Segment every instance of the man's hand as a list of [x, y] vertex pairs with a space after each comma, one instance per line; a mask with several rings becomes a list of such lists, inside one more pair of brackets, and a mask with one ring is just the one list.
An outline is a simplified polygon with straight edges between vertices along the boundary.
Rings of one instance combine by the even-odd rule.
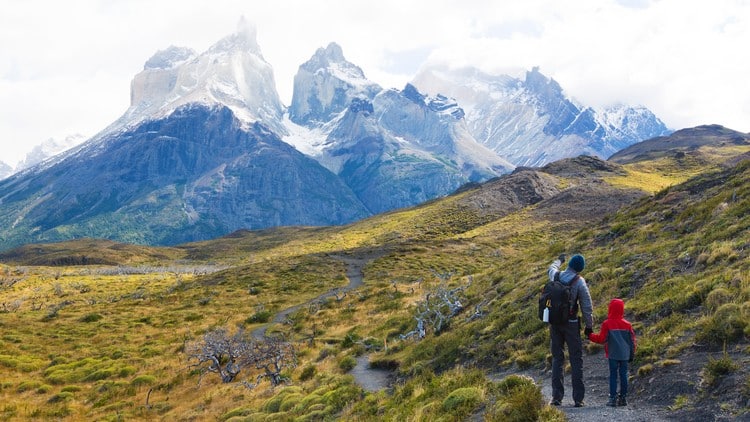
[[559, 259], [561, 263], [564, 263], [566, 259], [566, 254], [563, 253], [558, 256], [558, 261]]
[[586, 335], [587, 339], [589, 335], [593, 333], [593, 329], [590, 327], [586, 327], [584, 331], [584, 334]]

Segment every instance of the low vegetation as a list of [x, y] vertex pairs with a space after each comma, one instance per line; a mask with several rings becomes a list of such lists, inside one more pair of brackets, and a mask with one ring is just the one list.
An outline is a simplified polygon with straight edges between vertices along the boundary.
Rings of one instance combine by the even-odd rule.
[[[546, 369], [548, 362], [547, 334], [537, 317], [534, 303], [548, 265], [560, 253], [584, 252], [588, 263], [585, 276], [592, 290], [597, 321], [604, 319], [610, 298], [622, 297], [640, 340], [633, 371], [635, 394], [647, 394], [638, 380], [689, 369], [700, 352], [694, 391], [663, 391], [672, 412], [689, 411], [700, 403], [732, 416], [747, 416], [746, 401], [750, 395], [748, 364], [750, 328], [750, 217], [750, 161], [727, 168], [702, 169], [693, 177], [653, 175], [656, 167], [626, 168], [617, 179], [601, 178], [594, 182], [570, 176], [554, 176], [563, 193], [584, 183], [636, 187], [651, 194], [593, 222], [563, 200], [531, 204], [510, 213], [492, 215], [465, 204], [476, 188], [414, 208], [382, 215], [345, 227], [296, 228], [236, 233], [225, 238], [170, 248], [127, 247], [89, 241], [25, 247], [4, 253], [0, 267], [0, 420], [334, 420], [565, 420], [563, 413], [545, 405], [538, 383], [520, 373]], [[392, 386], [377, 392], [365, 390], [352, 375], [364, 355], [371, 366], [392, 371]], [[350, 290], [354, 268], [363, 282]], [[729, 382], [737, 395], [725, 394]], [[658, 178], [659, 188], [647, 189]], [[500, 371], [517, 375], [495, 376]]]

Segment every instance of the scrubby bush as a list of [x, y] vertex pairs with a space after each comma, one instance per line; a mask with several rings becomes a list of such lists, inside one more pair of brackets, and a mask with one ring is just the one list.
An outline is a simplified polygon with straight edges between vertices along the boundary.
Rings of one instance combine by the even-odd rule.
[[263, 310], [255, 313], [246, 319], [246, 322], [250, 324], [259, 323], [265, 323], [269, 321], [272, 315], [271, 311]]
[[351, 356], [345, 356], [340, 359], [338, 363], [338, 367], [344, 372], [348, 372], [350, 371], [356, 366], [357, 362], [355, 358]]
[[478, 388], [472, 387], [462, 387], [451, 392], [442, 402], [442, 408], [445, 412], [460, 414], [468, 414], [478, 406], [482, 401], [484, 397], [484, 392]]
[[81, 322], [87, 323], [100, 321], [103, 317], [103, 316], [97, 313], [91, 313], [86, 315], [81, 318], [80, 319]]
[[491, 420], [535, 421], [539, 420], [540, 413], [544, 405], [541, 390], [531, 378], [525, 376], [511, 375], [496, 384], [495, 388], [498, 394], [497, 401], [488, 412]]
[[653, 364], [648, 363], [638, 368], [637, 372], [638, 376], [644, 377], [649, 375], [653, 372], [654, 368]]
[[146, 385], [152, 385], [156, 383], [156, 377], [151, 375], [140, 375], [136, 377], [131, 381], [131, 385], [135, 387]]
[[700, 329], [696, 335], [696, 340], [714, 345], [722, 345], [728, 342], [733, 342], [738, 340], [743, 336], [747, 321], [742, 318], [740, 310], [740, 306], [734, 303], [727, 303], [720, 306], [714, 314], [714, 315], [704, 320]]
[[716, 288], [710, 292], [707, 296], [705, 300], [705, 307], [709, 313], [713, 313], [717, 311], [720, 306], [727, 303], [731, 301], [732, 295], [727, 289], [723, 288]]
[[718, 359], [709, 358], [708, 362], [702, 373], [704, 382], [709, 386], [715, 385], [720, 378], [737, 370], [739, 367], [729, 356], [725, 355]]
[[317, 372], [317, 368], [313, 365], [309, 365], [304, 368], [303, 369], [299, 376], [299, 380], [302, 381], [306, 381], [313, 378]]
[[73, 396], [74, 396], [72, 392], [61, 392], [52, 396], [48, 401], [48, 403], [57, 403], [64, 402], [72, 400]]

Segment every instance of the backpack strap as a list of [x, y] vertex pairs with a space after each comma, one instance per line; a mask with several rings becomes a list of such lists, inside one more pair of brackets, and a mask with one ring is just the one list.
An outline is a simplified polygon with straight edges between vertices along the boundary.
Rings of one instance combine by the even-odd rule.
[[572, 313], [573, 309], [577, 309], [577, 302], [578, 297], [577, 293], [576, 296], [572, 298], [573, 287], [576, 283], [576, 282], [582, 277], [578, 274], [577, 273], [571, 281], [569, 285], [571, 292], [570, 313]]

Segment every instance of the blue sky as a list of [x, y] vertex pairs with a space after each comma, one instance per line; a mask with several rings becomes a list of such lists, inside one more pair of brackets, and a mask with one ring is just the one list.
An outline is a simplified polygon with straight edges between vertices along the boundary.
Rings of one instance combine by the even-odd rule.
[[266, 60], [273, 66], [278, 90], [285, 105], [290, 103], [294, 73], [318, 49], [333, 41], [341, 45], [348, 60], [360, 66], [369, 78], [387, 88], [402, 88], [423, 64], [438, 62], [458, 66], [472, 65], [491, 73], [539, 67], [542, 73], [557, 80], [568, 94], [587, 105], [602, 106], [618, 102], [646, 105], [673, 129], [713, 123], [750, 133], [750, 61], [745, 50], [750, 43], [750, 0], [717, 0], [709, 2], [674, 0], [532, 0], [521, 1], [469, 0], [462, 2], [442, 0], [409, 1], [307, 0], [159, 0], [1, 0], [0, 40], [0, 159], [14, 166], [35, 145], [51, 137], [60, 138], [76, 133], [92, 136], [123, 114], [129, 105], [130, 82], [152, 54], [171, 45], [190, 47], [200, 52], [233, 31], [241, 16], [257, 26], [258, 42]]

